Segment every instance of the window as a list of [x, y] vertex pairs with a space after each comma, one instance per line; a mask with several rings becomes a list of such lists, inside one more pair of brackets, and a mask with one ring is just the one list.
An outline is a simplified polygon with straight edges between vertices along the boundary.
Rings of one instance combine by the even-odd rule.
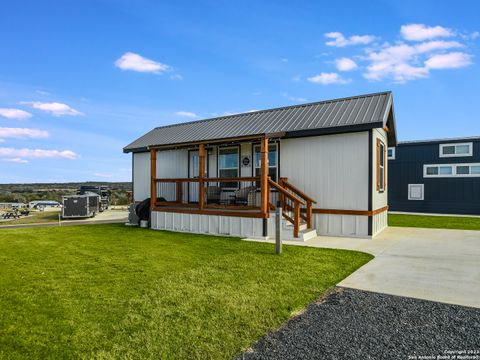
[[[239, 151], [238, 147], [232, 147], [230, 148], [219, 148], [218, 163], [218, 176], [222, 178], [233, 178], [239, 176]], [[220, 185], [222, 187], [236, 188], [239, 184], [232, 182], [225, 182]]]
[[394, 160], [396, 157], [396, 149], [395, 147], [391, 147], [387, 149], [387, 159], [390, 160]]
[[424, 177], [480, 177], [480, 164], [476, 163], [473, 164], [465, 163], [463, 164], [444, 164], [428, 165], [424, 165]]
[[379, 139], [377, 139], [377, 191], [382, 192], [385, 190], [385, 183], [386, 171], [385, 167], [386, 149], [385, 144]]
[[424, 184], [408, 184], [408, 200], [424, 200]]
[[[277, 144], [270, 144], [268, 150], [268, 176], [270, 176], [273, 181], [277, 182], [277, 161], [278, 157], [277, 148]], [[259, 144], [254, 147], [254, 164], [255, 176], [260, 176], [261, 162], [261, 148]]]
[[444, 144], [440, 144], [439, 147], [439, 152], [440, 150], [439, 156], [442, 157], [453, 157], [472, 156], [473, 154], [473, 145], [470, 141], [470, 143], [464, 143]]

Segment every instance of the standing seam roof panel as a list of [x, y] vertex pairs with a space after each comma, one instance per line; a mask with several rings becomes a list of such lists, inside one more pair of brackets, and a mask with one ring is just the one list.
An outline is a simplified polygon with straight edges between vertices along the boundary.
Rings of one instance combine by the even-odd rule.
[[171, 145], [236, 137], [258, 135], [269, 133], [282, 132], [303, 131], [333, 127], [372, 124], [380, 122], [388, 116], [387, 112], [392, 105], [390, 92], [385, 92], [327, 101], [253, 112], [191, 122], [155, 128], [125, 147], [125, 151], [148, 148], [153, 145]]

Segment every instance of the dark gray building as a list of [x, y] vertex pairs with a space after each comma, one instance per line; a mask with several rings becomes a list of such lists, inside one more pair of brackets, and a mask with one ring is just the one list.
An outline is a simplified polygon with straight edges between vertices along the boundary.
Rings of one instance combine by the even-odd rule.
[[396, 147], [388, 149], [388, 163], [389, 167], [388, 176], [389, 184], [388, 201], [390, 211], [460, 214], [467, 214], [480, 215], [480, 137], [446, 139], [403, 142], [399, 142]]

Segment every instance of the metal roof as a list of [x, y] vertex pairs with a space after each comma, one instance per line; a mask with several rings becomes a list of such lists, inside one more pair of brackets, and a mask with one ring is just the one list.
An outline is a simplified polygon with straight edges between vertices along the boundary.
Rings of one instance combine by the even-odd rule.
[[389, 118], [390, 110], [393, 105], [392, 93], [384, 92], [331, 100], [317, 102], [257, 111], [177, 124], [159, 127], [152, 130], [125, 147], [123, 152], [144, 151], [153, 146], [175, 145], [252, 136], [260, 136], [275, 133], [283, 133], [282, 137], [291, 137], [365, 130], [372, 128], [385, 126], [388, 120], [394, 123], [388, 125], [393, 133], [393, 143], [395, 143], [395, 130], [393, 113]]
[[428, 144], [447, 143], [452, 142], [450, 143], [469, 142], [476, 141], [480, 141], [480, 136], [471, 136], [469, 137], [460, 137], [448, 138], [432, 139], [418, 140], [414, 140], [404, 141], [398, 142], [397, 146], [406, 145], [413, 145]]

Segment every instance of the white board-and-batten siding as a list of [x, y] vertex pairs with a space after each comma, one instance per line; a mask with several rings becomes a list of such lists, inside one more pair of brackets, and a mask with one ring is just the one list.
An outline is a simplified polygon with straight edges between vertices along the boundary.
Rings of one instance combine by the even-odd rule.
[[[188, 178], [188, 150], [181, 149], [177, 150], [157, 151], [157, 164], [156, 168], [157, 172], [157, 178]], [[141, 201], [150, 197], [150, 155], [149, 151], [144, 153], [133, 153], [133, 193], [134, 201]]]
[[[292, 184], [317, 201], [313, 208], [326, 209], [353, 210], [368, 210], [368, 166], [369, 162], [368, 153], [368, 131], [361, 132], [288, 139], [281, 140], [280, 157], [281, 177], [287, 177]], [[313, 214], [313, 224], [317, 231], [321, 235], [360, 236], [368, 236], [368, 216], [362, 216], [327, 214]]]

